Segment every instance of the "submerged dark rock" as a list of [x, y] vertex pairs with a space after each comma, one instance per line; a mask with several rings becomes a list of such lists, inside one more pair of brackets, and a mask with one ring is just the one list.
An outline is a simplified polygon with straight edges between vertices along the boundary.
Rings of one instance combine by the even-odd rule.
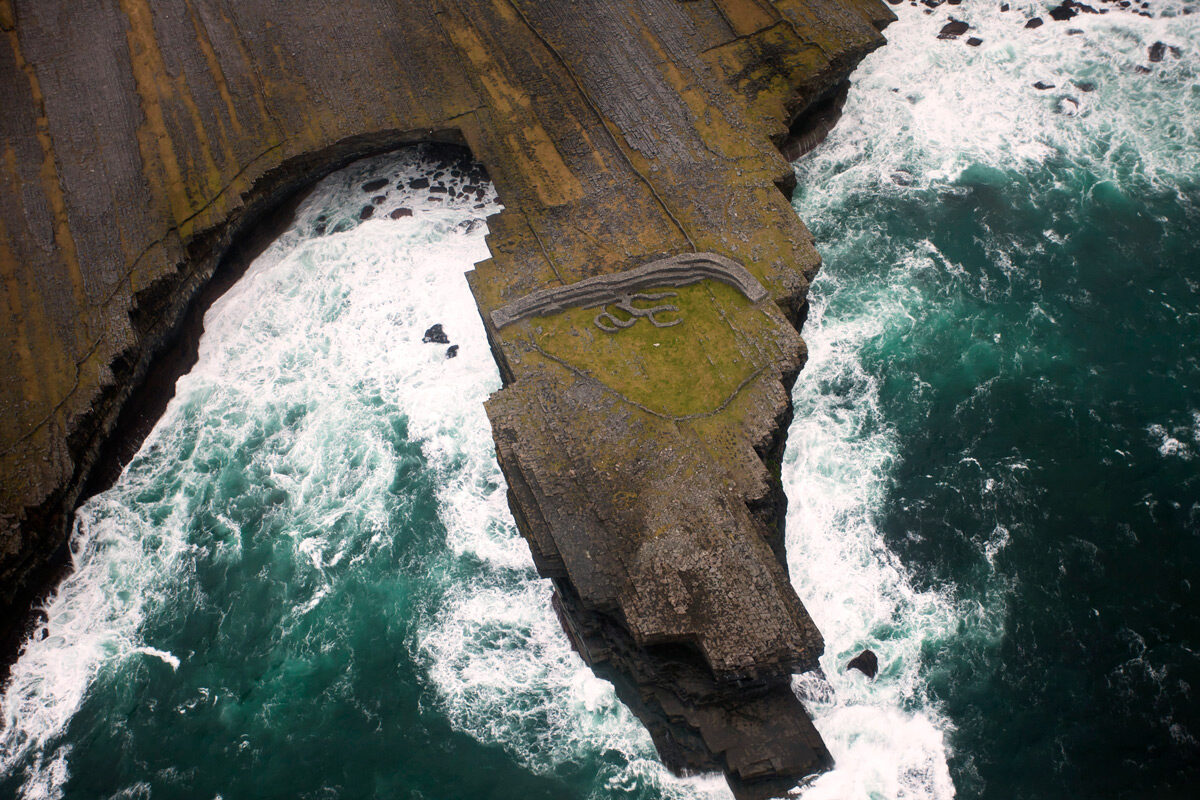
[[388, 185], [388, 179], [374, 179], [363, 184], [361, 188], [363, 192], [370, 193], [378, 191]]
[[878, 657], [872, 650], [866, 649], [846, 664], [846, 670], [853, 669], [860, 671], [869, 678], [873, 678], [877, 675], [878, 669]]
[[1167, 51], [1167, 47], [1165, 43], [1160, 41], [1156, 41], [1148, 48], [1148, 55], [1149, 61], [1155, 63], [1163, 61], [1165, 55]]
[[1055, 88], [1055, 84], [1048, 84], [1040, 80], [1031, 85], [1036, 89], [1040, 91], [1047, 90]]
[[1108, 13], [1104, 10], [1099, 10], [1089, 5], [1071, 0], [1064, 0], [1061, 4], [1050, 11], [1049, 14], [1054, 21], [1066, 21], [1082, 13], [1091, 14], [1097, 14]]
[[421, 342], [428, 343], [449, 344], [449, 339], [443, 328], [443, 324], [439, 323], [433, 325], [426, 330]]
[[938, 35], [938, 39], [955, 39], [960, 35], [967, 32], [970, 27], [966, 22], [952, 19], [942, 27]]
[[403, 217], [409, 217], [413, 216], [413, 211], [411, 208], [403, 207], [399, 207], [390, 212], [389, 217], [392, 219], [399, 219]]

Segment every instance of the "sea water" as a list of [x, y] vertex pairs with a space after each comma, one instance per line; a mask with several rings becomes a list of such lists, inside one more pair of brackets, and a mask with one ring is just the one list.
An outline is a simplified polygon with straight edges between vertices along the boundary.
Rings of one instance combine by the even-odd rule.
[[[842, 121], [826, 143], [799, 162], [796, 204], [826, 256], [805, 331], [811, 358], [799, 382], [783, 477], [789, 494], [788, 555], [795, 587], [828, 640], [822, 673], [795, 681], [838, 763], [801, 792], [807, 798], [1173, 796], [1197, 770], [1200, 615], [1191, 587], [1200, 563], [1200, 317], [1200, 154], [1195, 121], [1200, 108], [1200, 17], [1185, 3], [1153, 3], [1151, 19], [1122, 12], [1051, 23], [1042, 4], [968, 1], [953, 7], [900, 6], [886, 46], [861, 65]], [[81, 508], [71, 542], [75, 569], [47, 605], [47, 621], [27, 642], [1, 700], [0, 796], [27, 798], [728, 798], [721, 778], [674, 779], [660, 766], [645, 730], [570, 650], [507, 510], [482, 402], [500, 384], [463, 273], [486, 255], [484, 217], [500, 206], [472, 168], [420, 147], [360, 163], [323, 181], [300, 208], [295, 223], [208, 312], [198, 362], [119, 483]], [[873, 682], [843, 666], [864, 647], [879, 653], [882, 672]], [[935, 38], [950, 15], [969, 22], [982, 45]], [[458, 353], [421, 338], [441, 322]], [[1180, 49], [1150, 63], [1147, 49], [1157, 40]], [[1047, 25], [1023, 28], [1036, 12]]]
[[[1053, 22], [1044, 3], [967, 1], [954, 6], [899, 5], [888, 43], [857, 71], [842, 120], [821, 148], [798, 162], [795, 207], [814, 233], [825, 258], [805, 332], [812, 356], [797, 385], [785, 476], [791, 500], [787, 546], [794, 582], [828, 641], [823, 665], [832, 688], [816, 686], [811, 707], [838, 763], [805, 797], [1190, 797], [1200, 766], [1200, 503], [1200, 3], [1150, 1], [1146, 17], [1117, 9]], [[842, 670], [866, 646], [880, 654], [881, 673], [873, 683]], [[973, 28], [955, 40], [936, 38], [951, 17]]]

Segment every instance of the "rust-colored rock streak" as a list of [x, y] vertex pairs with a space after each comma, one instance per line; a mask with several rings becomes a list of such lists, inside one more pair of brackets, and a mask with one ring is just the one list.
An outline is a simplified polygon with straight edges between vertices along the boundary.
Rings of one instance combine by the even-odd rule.
[[[789, 390], [805, 357], [797, 326], [820, 258], [783, 192], [792, 187], [791, 167], [778, 151], [796, 117], [835, 96], [858, 60], [878, 45], [891, 14], [876, 0], [298, 0], [286, 4], [225, 0], [0, 0], [0, 571], [0, 609], [12, 619], [65, 537], [70, 517], [123, 408], [234, 240], [300, 188], [354, 158], [423, 139], [465, 143], [488, 168], [507, 210], [489, 220], [491, 257], [469, 275], [506, 386], [487, 403], [514, 513], [540, 570], [557, 584], [556, 607], [577, 649], [647, 724], [667, 764], [678, 770], [723, 769], [741, 797], [772, 796], [829, 763], [828, 753], [788, 685], [790, 673], [815, 666], [823, 642], [788, 581], [782, 554], [779, 459], [790, 414]], [[491, 313], [533, 293], [691, 253], [712, 253], [745, 269], [768, 296], [745, 294], [716, 279], [638, 289], [608, 307], [564, 308], [494, 327]]]

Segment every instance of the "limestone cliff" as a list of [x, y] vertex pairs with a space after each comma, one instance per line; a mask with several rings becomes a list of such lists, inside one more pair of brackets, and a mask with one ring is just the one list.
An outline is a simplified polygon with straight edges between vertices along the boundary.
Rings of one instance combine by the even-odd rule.
[[[822, 641], [788, 581], [782, 558], [779, 459], [790, 412], [789, 390], [805, 356], [797, 329], [819, 257], [786, 198], [793, 174], [778, 149], [796, 118], [815, 107], [827, 128], [828, 108], [858, 59], [883, 42], [879, 30], [893, 17], [877, 0], [299, 0], [285, 4], [240, 0], [0, 0], [0, 269], [4, 298], [0, 329], [0, 606], [9, 618], [66, 536], [70, 516], [124, 407], [236, 240], [297, 190], [352, 159], [421, 139], [463, 143], [487, 166], [507, 210], [489, 220], [491, 258], [469, 275], [506, 385], [488, 405], [514, 514], [542, 572], [555, 580], [559, 613], [577, 648], [647, 723], [667, 763], [678, 769], [725, 769], [739, 794], [772, 794], [828, 762], [828, 753], [787, 686], [789, 673], [815, 665]], [[745, 271], [740, 283], [722, 272], [695, 273], [701, 262]], [[670, 271], [676, 255], [692, 258], [685, 271]]]

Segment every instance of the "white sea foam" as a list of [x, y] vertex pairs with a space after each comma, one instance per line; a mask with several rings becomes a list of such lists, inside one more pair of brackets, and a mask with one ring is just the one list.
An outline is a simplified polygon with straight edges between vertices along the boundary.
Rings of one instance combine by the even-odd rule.
[[[897, 7], [900, 20], [887, 30], [889, 45], [869, 57], [855, 76], [842, 120], [826, 142], [798, 165], [806, 213], [837, 213], [840, 199], [860, 194], [901, 194], [935, 187], [953, 195], [954, 182], [967, 167], [983, 164], [999, 170], [1037, 168], [1063, 156], [1118, 185], [1134, 180], [1159, 184], [1195, 169], [1200, 153], [1194, 96], [1199, 89], [1194, 54], [1200, 50], [1200, 16], [1149, 19], [1125, 13], [1088, 15], [1026, 31], [1024, 20], [1049, 9], [1040, 3], [1013, 3], [1010, 12], [1000, 12], [998, 3], [967, 3], [926, 14], [924, 8]], [[921, 668], [922, 649], [966, 625], [983, 638], [999, 635], [1002, 608], [965, 606], [948, 593], [915, 589], [876, 527], [874, 515], [884, 502], [899, 445], [879, 406], [874, 378], [861, 364], [859, 352], [878, 337], [913, 325], [912, 304], [933, 301], [903, 279], [934, 271], [954, 281], [962, 271], [926, 240], [902, 244], [896, 279], [834, 317], [828, 303], [840, 290], [838, 275], [828, 270], [817, 279], [805, 333], [811, 356], [795, 390], [796, 414], [785, 459], [784, 478], [790, 500], [787, 539], [789, 563], [797, 589], [825, 638], [824, 676], [804, 676], [796, 682], [835, 758], [837, 766], [801, 793], [806, 798], [949, 798], [956, 792], [948, 768], [951, 723], [928, 697]], [[968, 22], [984, 43], [977, 48], [935, 37], [950, 16]], [[868, 646], [880, 656], [881, 672], [873, 682], [844, 669], [846, 661]], [[1193, 56], [1149, 65], [1147, 51], [1155, 40], [1179, 47]], [[983, 556], [991, 565], [1009, 542], [1008, 530], [999, 524], [983, 545]], [[1184, 446], [1164, 431], [1149, 432], [1175, 454]], [[1006, 253], [989, 249], [993, 263], [1012, 266]], [[1042, 92], [1032, 86], [1038, 80], [1056, 87]]]
[[1169, 431], [1167, 427], [1161, 424], [1153, 424], [1147, 427], [1147, 431], [1158, 453], [1164, 457], [1174, 457], [1189, 461], [1192, 457], [1192, 449], [1187, 442], [1176, 437], [1187, 437], [1194, 432], [1187, 426], [1178, 426]]
[[[879, 410], [875, 380], [862, 366], [857, 353], [864, 343], [903, 316], [903, 305], [881, 292], [879, 300], [854, 318], [828, 319], [824, 295], [817, 293], [806, 331], [811, 355], [795, 392], [796, 412], [785, 457], [784, 481], [790, 500], [787, 527], [787, 552], [793, 582], [827, 643], [822, 665], [824, 675], [801, 675], [796, 685], [836, 760], [835, 768], [812, 783], [802, 794], [804, 798], [948, 798], [955, 795], [947, 764], [946, 720], [926, 702], [920, 670], [922, 644], [952, 632], [960, 613], [951, 600], [934, 592], [915, 590], [874, 524], [873, 514], [883, 501], [898, 442]], [[873, 682], [844, 665], [865, 647], [879, 655], [880, 673]]]
[[550, 607], [551, 588], [547, 582], [529, 579], [505, 586], [485, 587], [464, 585], [453, 588], [434, 625], [420, 634], [420, 650], [434, 684], [439, 688], [447, 715], [456, 727], [485, 742], [499, 744], [531, 769], [549, 774], [563, 764], [604, 755], [606, 763], [597, 777], [593, 796], [603, 797], [612, 789], [656, 786], [664, 797], [729, 797], [723, 777], [709, 776], [682, 779], [671, 776], [658, 761], [648, 734], [617, 698], [611, 684], [594, 676], [570, 647]]
[[140, 653], [157, 659], [170, 666], [173, 671], [178, 669], [180, 663], [180, 659], [170, 652], [146, 646], [134, 648], [134, 652]]
[[[461, 454], [460, 432], [485, 425], [478, 404], [498, 382], [462, 272], [486, 254], [481, 217], [499, 208], [489, 187], [485, 198], [435, 199], [390, 187], [379, 216], [398, 206], [413, 208], [415, 216], [358, 222], [362, 181], [385, 170], [391, 179], [415, 177], [425, 164], [411, 152], [358, 165], [327, 179], [301, 208], [294, 226], [249, 267], [246, 276], [208, 311], [196, 368], [178, 381], [177, 396], [115, 488], [91, 500], [79, 512], [71, 542], [74, 570], [46, 604], [47, 622], [26, 642], [2, 697], [4, 726], [0, 733], [0, 776], [25, 767], [24, 797], [56, 796], [67, 775], [67, 748], [54, 748], [99, 673], [136, 654], [179, 668], [179, 657], [141, 641], [141, 628], [157, 603], [179, 602], [199, 548], [215, 559], [239, 557], [240, 543], [234, 523], [219, 518], [212, 542], [189, 540], [190, 500], [217, 474], [178, 473], [174, 494], [157, 501], [145, 499], [176, 467], [172, 459], [153, 456], [191, 437], [199, 458], [223, 459], [234, 436], [261, 424], [265, 406], [295, 404], [310, 418], [290, 432], [286, 453], [255, 452], [281, 486], [299, 495], [304, 511], [291, 531], [298, 555], [317, 577], [311, 597], [296, 613], [307, 613], [326, 595], [320, 576], [343, 557], [343, 543], [324, 531], [351, 509], [382, 531], [385, 521], [381, 500], [394, 473], [387, 443], [356, 428], [365, 395], [398, 405], [433, 463], [458, 477], [442, 488], [455, 507], [453, 529], [460, 532], [497, 503], [495, 488], [459, 499], [461, 477], [451, 462]], [[447, 359], [444, 347], [420, 343], [423, 330], [439, 321], [456, 341], [464, 341], [456, 359]], [[515, 542], [478, 542], [514, 559]], [[198, 411], [226, 408], [217, 428]], [[344, 452], [328, 446], [331, 434], [344, 434]], [[316, 236], [322, 213], [326, 230], [348, 229]], [[341, 210], [331, 216], [323, 210], [333, 203]]]
[[[1064, 23], [1051, 22], [1046, 12], [1054, 3], [1010, 2], [1010, 11], [1000, 12], [1000, 2], [967, 2], [939, 7], [932, 15], [906, 4], [895, 9], [900, 19], [885, 31], [890, 44], [869, 56], [856, 74], [841, 122], [804, 169], [804, 185], [828, 190], [840, 186], [878, 186], [878, 191], [901, 193], [950, 182], [969, 166], [982, 163], [1004, 170], [1042, 164], [1062, 156], [1119, 186], [1134, 180], [1170, 185], [1177, 175], [1195, 174], [1200, 163], [1200, 57], [1200, 13], [1182, 14], [1185, 7], [1200, 12], [1195, 3], [1182, 0], [1154, 2], [1153, 19], [1118, 10], [1102, 15], [1082, 14]], [[972, 29], [958, 40], [938, 40], [937, 33], [950, 17], [969, 23]], [[1180, 50], [1181, 58], [1168, 51], [1160, 63], [1149, 62], [1149, 48], [1157, 41]], [[1036, 29], [1023, 28], [1027, 19], [1040, 15], [1047, 23]], [[965, 45], [968, 35], [984, 41], [978, 48]], [[1036, 83], [1053, 84], [1053, 89], [1037, 90]]]
[[161, 588], [159, 576], [176, 565], [183, 545], [173, 520], [166, 520], [162, 537], [152, 541], [139, 541], [140, 530], [128, 509], [101, 496], [90, 503], [90, 511], [81, 511], [70, 546], [76, 571], [60, 585], [46, 606], [47, 620], [29, 639], [13, 669], [3, 697], [4, 728], [0, 732], [0, 776], [12, 770], [30, 751], [37, 751], [23, 797], [55, 797], [65, 781], [68, 747], [54, 749], [50, 743], [68, 724], [101, 666], [142, 651], [135, 633]]

